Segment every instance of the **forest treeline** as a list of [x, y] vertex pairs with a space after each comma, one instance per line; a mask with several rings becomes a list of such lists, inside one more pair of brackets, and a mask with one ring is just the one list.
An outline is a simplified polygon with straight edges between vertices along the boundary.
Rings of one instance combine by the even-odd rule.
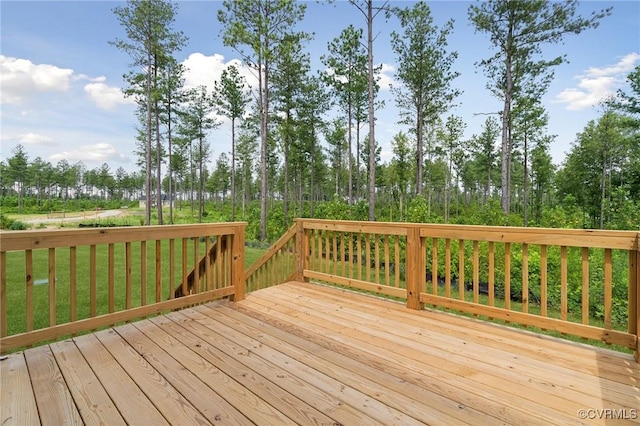
[[[197, 220], [248, 220], [250, 239], [275, 239], [298, 216], [344, 219], [621, 229], [640, 229], [640, 66], [627, 75], [630, 89], [603, 102], [600, 117], [585, 124], [560, 167], [554, 165], [549, 152], [555, 136], [548, 134], [548, 115], [540, 101], [553, 78], [553, 69], [563, 63], [564, 57], [547, 57], [543, 48], [586, 30], [594, 30], [612, 9], [596, 10], [587, 18], [577, 14], [577, 1], [553, 2], [488, 1], [469, 6], [468, 17], [479, 36], [485, 36], [492, 55], [477, 64], [485, 73], [488, 91], [504, 104], [500, 113], [488, 116], [479, 133], [464, 140], [465, 119], [449, 113], [460, 93], [454, 84], [459, 73], [454, 67], [457, 52], [447, 50], [447, 39], [454, 30], [453, 19], [437, 27], [426, 2], [415, 2], [405, 9], [367, 0], [349, 0], [362, 14], [362, 28], [351, 24], [329, 42], [321, 60], [327, 71], [312, 72], [308, 43], [314, 36], [298, 29], [306, 11], [305, 2], [265, 0], [223, 1], [218, 11], [219, 35], [258, 79], [251, 89], [237, 67], [229, 64], [210, 92], [205, 87], [185, 88], [184, 68], [174, 57], [186, 44], [187, 36], [173, 27], [179, 4], [166, 1], [131, 0], [113, 10], [127, 37], [109, 42], [132, 58], [124, 93], [136, 100], [139, 124], [136, 142], [139, 171], [112, 170], [108, 163], [94, 169], [62, 160], [55, 165], [30, 154], [19, 145], [0, 166], [0, 188], [3, 212], [58, 210], [70, 203], [120, 204], [174, 194], [181, 208], [195, 209]], [[400, 23], [389, 39], [398, 64], [392, 94], [406, 132], [398, 132], [392, 139], [393, 158], [383, 163], [375, 133], [375, 113], [384, 106], [377, 102], [377, 69], [373, 66], [374, 40], [376, 17], [382, 14]], [[213, 116], [224, 117], [231, 122], [231, 151], [211, 160], [207, 133], [221, 124]], [[173, 223], [173, 207], [164, 212], [147, 202], [144, 223]]]

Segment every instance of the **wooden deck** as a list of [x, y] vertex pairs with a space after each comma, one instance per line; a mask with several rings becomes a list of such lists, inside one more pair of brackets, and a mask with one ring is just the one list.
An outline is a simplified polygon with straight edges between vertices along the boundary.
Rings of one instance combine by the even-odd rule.
[[441, 312], [407, 310], [403, 305], [333, 288], [303, 283], [289, 283], [250, 293], [244, 301], [212, 303], [8, 355], [1, 363], [1, 424], [154, 424], [304, 425], [431, 424], [616, 424], [640, 422], [640, 365], [627, 355], [558, 340]]

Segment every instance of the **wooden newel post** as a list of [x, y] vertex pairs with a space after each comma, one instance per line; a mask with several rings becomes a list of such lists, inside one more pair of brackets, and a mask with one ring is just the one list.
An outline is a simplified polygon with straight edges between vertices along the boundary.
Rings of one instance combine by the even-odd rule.
[[306, 255], [308, 248], [308, 242], [305, 235], [304, 228], [304, 224], [303, 220], [296, 220], [297, 229], [296, 232], [296, 280], [300, 282], [305, 281], [304, 272], [305, 267], [306, 269]]
[[237, 301], [243, 300], [245, 297], [245, 275], [244, 271], [245, 263], [245, 247], [244, 249], [245, 241], [245, 231], [246, 223], [237, 223], [235, 227], [235, 231], [232, 237], [232, 280], [235, 290], [232, 300]]
[[[630, 254], [629, 291], [629, 324], [630, 332], [636, 335], [636, 347], [634, 353], [635, 360], [640, 363], [640, 233], [636, 236], [635, 251], [634, 255]], [[633, 257], [635, 257], [635, 261], [633, 261]]]
[[424, 268], [422, 264], [420, 232], [420, 227], [408, 227], [407, 232], [406, 259], [406, 277], [407, 299], [407, 308], [421, 310], [424, 304], [420, 302], [420, 291], [421, 293], [424, 274]]

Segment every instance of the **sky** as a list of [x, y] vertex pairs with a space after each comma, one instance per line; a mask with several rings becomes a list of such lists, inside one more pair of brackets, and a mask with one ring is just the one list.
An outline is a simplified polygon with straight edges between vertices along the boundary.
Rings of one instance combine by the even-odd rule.
[[[112, 10], [125, 2], [103, 1], [14, 1], [0, 0], [0, 160], [10, 159], [18, 143], [23, 146], [31, 161], [38, 157], [55, 165], [63, 159], [71, 163], [82, 161], [89, 170], [107, 163], [113, 172], [120, 166], [129, 172], [138, 170], [135, 152], [136, 122], [134, 101], [123, 96], [124, 76], [130, 69], [130, 58], [108, 42], [126, 37]], [[555, 78], [541, 101], [550, 115], [548, 133], [557, 136], [550, 148], [554, 163], [561, 165], [580, 131], [602, 113], [601, 100], [620, 89], [629, 91], [626, 77], [640, 62], [640, 1], [582, 1], [578, 10], [584, 15], [613, 5], [613, 11], [597, 28], [566, 37], [561, 45], [542, 46], [546, 58], [565, 55], [568, 62], [555, 68]], [[469, 1], [428, 1], [436, 26], [441, 27], [450, 19], [454, 19], [454, 31], [448, 39], [449, 49], [459, 54], [453, 68], [461, 74], [452, 85], [463, 92], [443, 117], [454, 114], [466, 122], [465, 139], [479, 133], [488, 113], [501, 111], [501, 102], [486, 89], [487, 80], [477, 63], [493, 54], [487, 34], [476, 33], [468, 19]], [[188, 43], [175, 57], [187, 67], [186, 84], [193, 87], [200, 85], [211, 87], [228, 64], [240, 65], [239, 54], [223, 45], [217, 13], [222, 1], [179, 1], [174, 29], [188, 37]], [[386, 163], [392, 159], [391, 139], [407, 127], [399, 124], [398, 111], [389, 89], [394, 82], [397, 60], [390, 44], [390, 32], [401, 31], [396, 19], [386, 20], [381, 14], [374, 22], [374, 63], [382, 66], [379, 99], [384, 100], [384, 106], [376, 111], [376, 139], [382, 149], [381, 160]], [[338, 0], [330, 4], [307, 0], [305, 17], [298, 28], [315, 36], [308, 46], [314, 70], [325, 70], [319, 58], [327, 53], [327, 43], [337, 37], [349, 24], [366, 29], [366, 22], [360, 11], [346, 1]], [[213, 162], [222, 153], [230, 153], [231, 123], [222, 119], [220, 127], [209, 134]], [[391, 1], [394, 6], [410, 6], [413, 2]], [[241, 72], [252, 82], [250, 71], [244, 68]], [[325, 118], [331, 119], [336, 111], [327, 111]]]

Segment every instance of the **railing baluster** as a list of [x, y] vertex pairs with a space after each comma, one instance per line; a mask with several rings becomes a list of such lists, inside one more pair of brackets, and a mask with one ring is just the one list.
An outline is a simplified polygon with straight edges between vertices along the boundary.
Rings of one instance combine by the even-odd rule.
[[445, 241], [445, 294], [447, 298], [451, 298], [451, 241], [448, 237]]
[[389, 247], [389, 236], [385, 234], [384, 239], [384, 255], [385, 261], [384, 259], [385, 271], [385, 285], [389, 286], [390, 282], [390, 261], [389, 254], [390, 256]]
[[511, 285], [510, 281], [511, 275], [511, 247], [510, 243], [505, 243], [504, 246], [504, 305], [505, 309], [510, 310], [511, 308]]
[[[157, 239], [155, 242], [155, 299], [156, 303], [162, 301], [162, 261], [161, 240]], [[194, 267], [199, 268], [199, 263]]]
[[[141, 263], [140, 266], [140, 304], [143, 306], [147, 304], [147, 245], [147, 241], [143, 240], [141, 241], [140, 250]], [[187, 294], [186, 289], [186, 271], [185, 274], [185, 279], [183, 282], [183, 286], [184, 293], [182, 294]]]
[[187, 238], [181, 238], [181, 258], [182, 280], [182, 295], [188, 295], [189, 291], [187, 283], [188, 277], [187, 271], [188, 265], [187, 267], [188, 259], [188, 247]]
[[193, 238], [193, 269], [194, 273], [193, 284], [193, 293], [195, 294], [200, 293], [200, 286], [199, 288], [200, 281], [200, 277], [199, 262], [200, 258], [199, 253], [199, 242], [198, 238]]
[[90, 258], [90, 275], [89, 279], [90, 283], [90, 316], [94, 318], [97, 314], [97, 272], [96, 249], [96, 245], [90, 245], [90, 250], [89, 254]]
[[2, 251], [4, 252], [0, 252], [0, 337], [4, 337], [7, 336], [7, 318], [7, 295], [6, 260], [6, 252]]
[[131, 242], [126, 242], [125, 245], [125, 305], [126, 309], [130, 309], [132, 306], [132, 249]]
[[[365, 280], [371, 282], [371, 270], [372, 266], [371, 257], [371, 234], [367, 233], [364, 237], [365, 241], [364, 262], [366, 265], [365, 274]], [[360, 250], [360, 246], [358, 246], [359, 258], [360, 260], [364, 254]], [[358, 236], [359, 243], [362, 237], [362, 236], [360, 233]], [[361, 279], [360, 275], [358, 275], [358, 279]]]
[[[375, 281], [378, 285], [380, 282], [380, 259], [379, 240], [379, 236], [375, 234], [373, 234], [374, 240], [375, 241], [374, 246], [375, 247], [374, 251], [375, 259], [375, 275], [376, 279]], [[367, 271], [371, 270], [370, 269], [370, 265], [371, 264], [367, 265]]]
[[528, 248], [528, 244], [524, 243], [522, 245], [522, 311], [528, 314], [529, 308], [529, 265]]
[[337, 232], [333, 230], [332, 234], [333, 250], [333, 271], [334, 275], [338, 275], [338, 255], [337, 236]]
[[356, 236], [357, 240], [357, 245], [356, 243], [357, 249], [357, 279], [361, 280], [362, 278], [362, 246], [362, 234], [357, 232]]
[[399, 236], [395, 236], [394, 238], [394, 242], [395, 270], [395, 287], [398, 288], [400, 287], [400, 251]]
[[489, 305], [494, 307], [495, 303], [495, 251], [494, 242], [490, 241], [488, 244], [489, 256], [489, 266], [488, 285], [488, 289]]
[[581, 281], [582, 288], [581, 291], [581, 318], [582, 324], [589, 324], [589, 304], [590, 292], [589, 285], [590, 281], [589, 272], [589, 250], [587, 247], [583, 247], [581, 250], [582, 280]]
[[77, 266], [76, 247], [72, 245], [69, 249], [69, 286], [70, 320], [71, 322], [76, 321], [77, 317], [77, 272], [76, 268]]
[[541, 250], [540, 259], [540, 278], [541, 310], [541, 316], [546, 317], [547, 315], [547, 307], [548, 303], [547, 294], [548, 294], [547, 287], [547, 246], [545, 245], [541, 245], [540, 250]]
[[604, 329], [612, 329], [612, 249], [605, 249], [604, 254]]
[[464, 300], [465, 276], [465, 253], [464, 240], [459, 240], [459, 246], [458, 250], [459, 254], [459, 261], [458, 284], [458, 296], [459, 300]]
[[169, 300], [174, 298], [175, 280], [175, 239], [169, 239], [169, 293], [168, 298]]
[[48, 252], [49, 264], [48, 276], [49, 278], [49, 326], [53, 326], [57, 324], [56, 317], [56, 306], [57, 308], [56, 299], [56, 253], [55, 248], [49, 248]]
[[108, 305], [109, 313], [115, 312], [115, 263], [114, 244], [112, 243], [108, 245]]
[[474, 303], [479, 303], [479, 241], [475, 240], [473, 243], [473, 299]]
[[356, 266], [356, 252], [355, 254], [356, 246], [353, 240], [355, 236], [355, 233], [347, 233], [349, 243], [349, 278], [353, 278], [355, 273], [354, 269]]
[[437, 295], [438, 293], [437, 285], [438, 283], [438, 242], [437, 238], [432, 238], [432, 267], [431, 265], [432, 271], [432, 294]]
[[560, 258], [561, 270], [561, 283], [560, 281], [561, 289], [561, 318], [563, 321], [567, 321], [568, 309], [568, 291], [567, 287], [568, 281], [568, 269], [567, 246], [561, 246], [561, 254]]
[[33, 254], [32, 250], [25, 250], [25, 258], [26, 288], [26, 328], [28, 332], [34, 329], [34, 318], [33, 295], [33, 284], [34, 279], [33, 274]]
[[326, 251], [325, 258], [325, 271], [326, 273], [330, 273], [330, 257], [331, 259], [330, 252], [330, 242], [329, 233], [330, 233], [327, 229], [324, 233], [325, 239], [325, 253]]

